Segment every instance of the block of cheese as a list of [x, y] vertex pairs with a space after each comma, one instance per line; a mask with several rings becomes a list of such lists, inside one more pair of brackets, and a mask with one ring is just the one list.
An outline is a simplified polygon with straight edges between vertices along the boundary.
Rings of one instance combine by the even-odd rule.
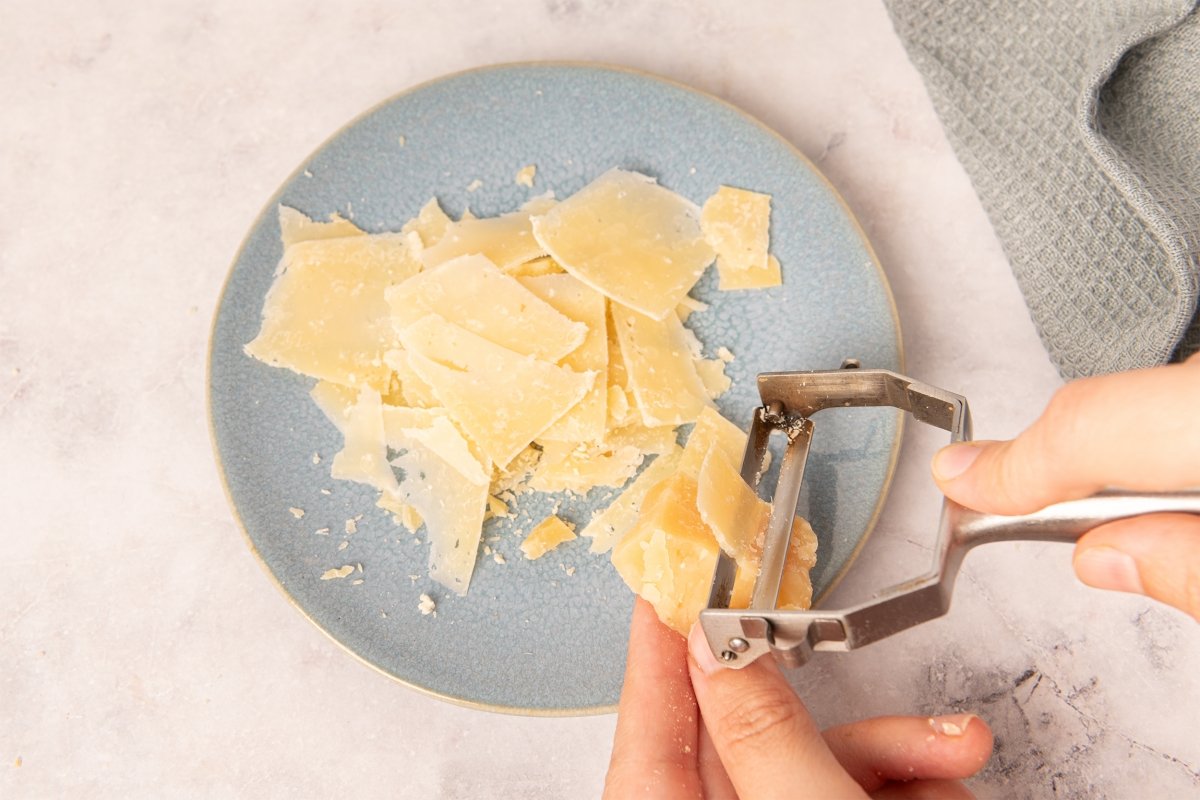
[[658, 483], [647, 494], [636, 522], [615, 545], [611, 557], [618, 572], [630, 588], [653, 605], [660, 619], [671, 628], [686, 636], [702, 608], [706, 607], [719, 550], [717, 543], [696, 509], [696, 483], [691, 477], [677, 473]]
[[[717, 559], [727, 543], [735, 552], [724, 550], [737, 560], [738, 569], [730, 607], [741, 608], [748, 606], [761, 562], [762, 540], [770, 509], [757, 498], [734, 470], [719, 447], [713, 447], [704, 462], [698, 481], [679, 471], [649, 489], [636, 520], [615, 545], [611, 555], [614, 566], [630, 588], [651, 603], [663, 622], [685, 636], [707, 604]], [[808, 608], [811, 604], [812, 587], [808, 573], [815, 562], [816, 538], [807, 522], [797, 517], [793, 524], [793, 535], [776, 605], [781, 608]]]
[[540, 558], [563, 543], [577, 538], [571, 527], [557, 516], [551, 515], [538, 524], [521, 543], [520, 548], [526, 559], [533, 560]]
[[514, 278], [503, 273], [483, 255], [467, 255], [446, 262], [387, 289], [385, 293], [397, 329], [406, 328], [431, 313], [509, 350], [543, 360], [557, 361], [578, 348], [588, 335], [587, 326], [566, 316]]
[[508, 350], [434, 315], [429, 315], [404, 329], [401, 335], [410, 366], [432, 389], [437, 398], [468, 436], [493, 463], [502, 468], [551, 425], [584, 397], [596, 379], [594, 371], [581, 373]]
[[694, 422], [704, 408], [713, 406], [708, 392], [696, 371], [685, 330], [674, 313], [658, 321], [617, 304], [612, 304], [611, 312], [630, 389], [644, 424], [648, 426], [675, 425]]
[[742, 270], [723, 269], [720, 257], [717, 261], [719, 277], [719, 289], [723, 291], [767, 288], [782, 285], [781, 265], [774, 255], [769, 255], [767, 267], [761, 269], [757, 268]]
[[[582, 343], [558, 362], [562, 365], [577, 372], [595, 371], [599, 376], [606, 374], [608, 366], [608, 341], [606, 323], [606, 300], [602, 295], [568, 274], [550, 274], [518, 279], [530, 292], [569, 319], [584, 326], [587, 333]], [[578, 442], [600, 441], [604, 434], [607, 411], [607, 383], [598, 379], [580, 402], [539, 436], [543, 440]], [[536, 327], [527, 324], [523, 325], [527, 336], [538, 335], [530, 331]]]
[[483, 255], [499, 268], [506, 270], [545, 255], [546, 251], [533, 236], [530, 220], [531, 213], [544, 213], [554, 201], [539, 197], [522, 209], [511, 213], [489, 218], [464, 218], [449, 225], [438, 242], [422, 251], [422, 259], [426, 267], [434, 267], [460, 256], [472, 254]]
[[593, 516], [580, 535], [593, 540], [589, 549], [591, 553], [607, 553], [635, 522], [647, 493], [657, 484], [669, 476], [677, 469], [682, 453], [680, 448], [676, 447], [666, 454], [659, 456], [637, 476], [611, 504]]
[[715, 252], [723, 270], [766, 269], [769, 241], [770, 207], [771, 195], [721, 185], [717, 192], [707, 199], [702, 208], [701, 223], [705, 239]]
[[699, 221], [699, 209], [689, 201], [641, 174], [615, 169], [609, 171], [541, 216], [534, 216], [532, 226], [537, 241], [565, 270], [615, 301], [659, 320], [672, 313], [714, 258], [712, 249], [704, 240]]
[[335, 455], [331, 465], [331, 475], [336, 479], [349, 480], [367, 484], [382, 492], [394, 492], [397, 487], [396, 477], [388, 464], [382, 406], [378, 392], [364, 388], [359, 393], [356, 403], [344, 411], [344, 423], [341, 429], [344, 437], [343, 449]]
[[281, 204], [278, 208], [278, 220], [281, 233], [281, 241], [285, 249], [298, 242], [350, 236], [362, 236], [367, 234], [351, 222], [336, 214], [331, 215], [329, 222], [315, 221], [296, 209]]
[[297, 242], [285, 250], [282, 273], [274, 280], [264, 303], [260, 333], [244, 348], [248, 354], [274, 366], [285, 367], [310, 376], [357, 388], [368, 386], [380, 392], [387, 391], [392, 371], [383, 361], [383, 354], [397, 344], [383, 290], [412, 276], [418, 267], [404, 236], [389, 234], [373, 236], [353, 236]]
[[488, 497], [488, 479], [476, 465], [465, 470], [460, 469], [466, 462], [462, 457], [468, 446], [462, 436], [446, 417], [439, 417], [428, 427], [403, 428], [396, 433], [404, 439], [405, 446], [391, 463], [404, 473], [404, 479], [393, 493], [406, 504], [413, 506], [424, 522], [430, 543], [429, 572], [432, 578], [460, 595], [467, 591], [475, 565]]

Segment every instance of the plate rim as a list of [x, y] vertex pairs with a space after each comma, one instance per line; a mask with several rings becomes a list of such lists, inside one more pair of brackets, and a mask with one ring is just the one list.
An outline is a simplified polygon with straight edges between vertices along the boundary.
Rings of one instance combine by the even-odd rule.
[[[518, 68], [572, 68], [617, 73], [644, 79], [692, 94], [728, 109], [779, 142], [815, 176], [842, 211], [866, 251], [882, 285], [895, 332], [899, 372], [904, 375], [906, 362], [903, 333], [891, 284], [868, 235], [842, 195], [813, 161], [786, 137], [744, 109], [712, 93], [648, 70], [600, 61], [550, 59], [498, 62], [442, 74], [405, 88], [373, 104], [328, 134], [281, 182], [264, 203], [243, 236], [227, 269], [210, 320], [205, 367], [205, 408], [209, 440], [221, 487], [235, 522], [256, 562], [289, 604], [339, 648], [375, 672], [421, 694], [465, 708], [509, 715], [550, 718], [596, 716], [617, 712], [617, 704], [560, 708], [521, 707], [482, 702], [438, 691], [401, 677], [355, 651], [309, 614], [271, 568], [250, 535], [232, 493], [224, 460], [217, 440], [213, 402], [213, 363], [217, 325], [236, 269], [253, 234], [279, 202], [284, 190], [304, 173], [312, 159], [338, 137], [384, 107], [431, 86], [479, 73]], [[838, 586], [875, 530], [892, 485], [903, 438], [906, 416], [898, 413], [896, 433], [892, 443], [881, 492], [864, 531], [845, 563], [813, 602], [814, 608]]]

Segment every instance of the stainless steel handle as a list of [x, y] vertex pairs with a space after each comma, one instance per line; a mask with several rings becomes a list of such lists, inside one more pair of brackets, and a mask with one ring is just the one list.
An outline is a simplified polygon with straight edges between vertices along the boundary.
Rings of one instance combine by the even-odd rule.
[[1200, 491], [1156, 492], [1133, 492], [1114, 490], [1083, 498], [1051, 505], [1031, 514], [1010, 516], [986, 514], [968, 509], [950, 501], [946, 502], [946, 514], [957, 545], [966, 548], [993, 542], [1031, 540], [1073, 542], [1088, 531], [1108, 522], [1155, 513], [1177, 513], [1200, 514]]

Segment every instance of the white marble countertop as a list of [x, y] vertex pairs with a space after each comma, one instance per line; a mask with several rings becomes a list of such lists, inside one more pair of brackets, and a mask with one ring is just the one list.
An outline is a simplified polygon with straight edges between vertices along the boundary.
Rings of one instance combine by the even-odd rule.
[[[1032, 420], [1059, 382], [1037, 339], [997, 241], [879, 4], [874, 3], [569, 0], [301, 3], [212, 0], [149, 4], [8, 0], [0, 31], [0, 433], [0, 564], [0, 797], [238, 797], [573, 798], [599, 795], [615, 718], [533, 719], [471, 711], [420, 695], [367, 670], [296, 613], [249, 555], [216, 476], [205, 416], [205, 356], [213, 307], [238, 243], [267, 196], [325, 137], [366, 108], [421, 81], [473, 66], [515, 60], [582, 59], [629, 65], [680, 80], [729, 99], [778, 129], [818, 163], [860, 218], [894, 286], [911, 374], [970, 397], [979, 437], [1009, 437]], [[1200, 690], [1200, 629], [1179, 614], [1138, 598], [1101, 594], [1076, 583], [1063, 545], [995, 545], [969, 558], [949, 617], [849, 656], [820, 658], [798, 675], [797, 688], [824, 725], [872, 714], [975, 710], [993, 724], [997, 753], [973, 787], [982, 797], [1175, 796], [1194, 793], [1200, 783], [1200, 744], [1192, 720]], [[852, 599], [926, 566], [937, 502], [919, 448], [909, 448], [874, 540], [834, 599]]]

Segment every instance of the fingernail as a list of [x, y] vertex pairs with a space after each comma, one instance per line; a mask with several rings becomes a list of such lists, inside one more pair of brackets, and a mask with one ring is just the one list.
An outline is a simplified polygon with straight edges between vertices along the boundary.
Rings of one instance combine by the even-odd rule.
[[704, 675], [710, 675], [719, 670], [725, 668], [713, 653], [701, 626], [697, 621], [693, 626], [689, 634], [688, 641], [689, 651], [694, 662]]
[[1109, 590], [1144, 594], [1144, 588], [1136, 562], [1132, 557], [1109, 546], [1097, 546], [1083, 550], [1076, 555], [1074, 561], [1074, 568], [1081, 581], [1093, 587]]
[[978, 718], [973, 714], [942, 716], [927, 719], [930, 726], [936, 733], [951, 737], [959, 737], [965, 735], [967, 728], [971, 721]]
[[943, 448], [935, 455], [932, 467], [935, 477], [941, 481], [948, 481], [956, 478], [966, 471], [977, 458], [982, 451], [982, 447], [978, 444], [968, 443], [960, 443]]

